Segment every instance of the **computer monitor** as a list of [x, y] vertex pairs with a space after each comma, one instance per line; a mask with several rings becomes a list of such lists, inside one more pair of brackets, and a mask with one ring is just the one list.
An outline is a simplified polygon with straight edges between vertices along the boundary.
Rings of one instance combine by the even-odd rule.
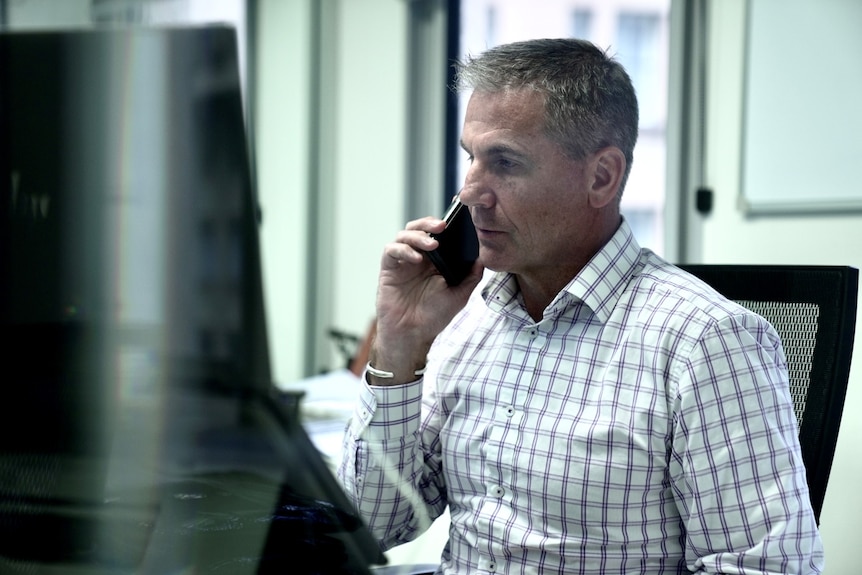
[[361, 573], [384, 558], [271, 380], [258, 237], [259, 218], [248, 152], [234, 29], [224, 26], [9, 32], [0, 34], [0, 310], [4, 345], [0, 351], [0, 565], [37, 565], [62, 572], [70, 566], [96, 573], [224, 572], [229, 573], [302, 572], [310, 557], [309, 573]]

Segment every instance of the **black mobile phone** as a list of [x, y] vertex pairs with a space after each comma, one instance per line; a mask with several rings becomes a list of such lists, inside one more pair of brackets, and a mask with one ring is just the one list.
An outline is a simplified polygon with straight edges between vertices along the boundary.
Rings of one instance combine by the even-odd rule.
[[440, 242], [436, 249], [427, 253], [429, 258], [444, 278], [448, 285], [453, 286], [460, 284], [469, 273], [478, 257], [479, 247], [477, 236], [468, 208], [462, 204], [457, 195], [453, 200], [442, 219], [446, 222], [446, 227], [441, 233], [431, 235]]

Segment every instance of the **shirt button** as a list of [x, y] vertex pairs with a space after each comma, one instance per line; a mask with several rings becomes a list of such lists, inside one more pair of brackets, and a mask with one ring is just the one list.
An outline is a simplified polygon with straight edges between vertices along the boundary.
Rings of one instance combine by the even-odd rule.
[[514, 406], [509, 405], [504, 407], [504, 411], [506, 416], [508, 417], [512, 417], [514, 415], [515, 411], [515, 410]]
[[495, 485], [490, 487], [489, 492], [490, 496], [498, 498], [502, 497], [506, 493], [503, 487]]

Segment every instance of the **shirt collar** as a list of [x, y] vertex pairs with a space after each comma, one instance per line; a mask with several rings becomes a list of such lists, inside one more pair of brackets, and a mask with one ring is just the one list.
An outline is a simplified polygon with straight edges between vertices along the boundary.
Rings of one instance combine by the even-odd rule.
[[[625, 286], [636, 271], [641, 250], [626, 220], [622, 218], [621, 224], [613, 236], [556, 297], [547, 310], [560, 309], [561, 300], [572, 300], [582, 302], [591, 309], [598, 321], [605, 324], [623, 291]], [[506, 272], [492, 272], [482, 288], [482, 296], [490, 307], [501, 310], [514, 303], [518, 295], [518, 288], [513, 274]]]
[[584, 302], [593, 312], [599, 321], [605, 323], [609, 318], [630, 279], [635, 273], [641, 251], [641, 247], [637, 242], [627, 221], [623, 218], [621, 224], [613, 236], [572, 280], [563, 291]]

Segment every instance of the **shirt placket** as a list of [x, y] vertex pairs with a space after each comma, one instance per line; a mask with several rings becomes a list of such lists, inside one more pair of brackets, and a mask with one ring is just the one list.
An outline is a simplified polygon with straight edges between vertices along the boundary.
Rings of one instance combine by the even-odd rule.
[[506, 571], [501, 554], [503, 537], [517, 519], [512, 505], [513, 490], [516, 480], [512, 475], [512, 470], [517, 468], [517, 458], [523, 458], [525, 454], [519, 453], [520, 427], [525, 415], [524, 408], [529, 390], [533, 385], [539, 371], [532, 366], [538, 366], [546, 338], [537, 325], [527, 324], [520, 328], [515, 336], [514, 352], [508, 360], [509, 366], [500, 382], [492, 409], [485, 452], [485, 481], [484, 514], [488, 519], [487, 545], [479, 560], [479, 567], [482, 572], [493, 573]]

